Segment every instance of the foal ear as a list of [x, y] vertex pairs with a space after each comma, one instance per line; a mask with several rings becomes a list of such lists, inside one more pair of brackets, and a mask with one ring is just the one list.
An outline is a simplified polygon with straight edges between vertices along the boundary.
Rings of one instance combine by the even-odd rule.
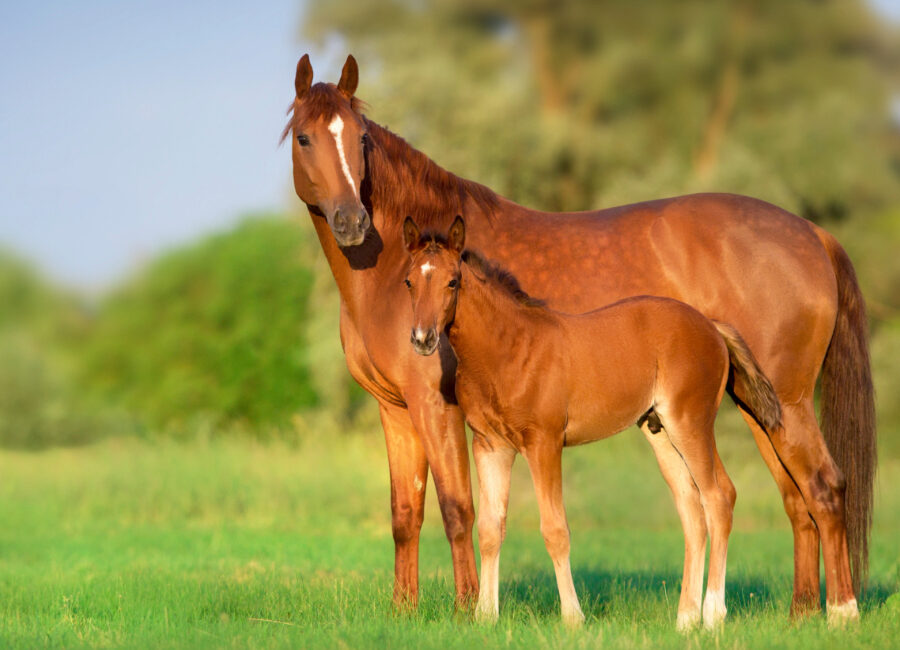
[[349, 54], [343, 68], [340, 80], [338, 84], [338, 88], [347, 98], [351, 98], [354, 94], [358, 85], [358, 66], [354, 57]]
[[301, 99], [309, 89], [311, 85], [313, 77], [313, 71], [310, 63], [308, 54], [304, 54], [302, 58], [298, 62], [295, 80], [296, 98]]
[[458, 253], [463, 251], [465, 239], [465, 226], [462, 216], [457, 215], [449, 230], [449, 237], [448, 235], [449, 246], [452, 250]]
[[409, 252], [413, 252], [418, 246], [420, 238], [420, 232], [417, 226], [411, 216], [407, 216], [403, 225], [403, 238], [405, 247]]

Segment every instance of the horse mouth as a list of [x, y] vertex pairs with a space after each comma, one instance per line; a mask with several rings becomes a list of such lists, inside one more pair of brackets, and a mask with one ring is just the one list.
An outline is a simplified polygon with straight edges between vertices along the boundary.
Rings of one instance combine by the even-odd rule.
[[360, 229], [354, 233], [334, 233], [335, 239], [338, 245], [342, 247], [351, 247], [360, 245], [365, 241], [367, 232], [366, 230]]

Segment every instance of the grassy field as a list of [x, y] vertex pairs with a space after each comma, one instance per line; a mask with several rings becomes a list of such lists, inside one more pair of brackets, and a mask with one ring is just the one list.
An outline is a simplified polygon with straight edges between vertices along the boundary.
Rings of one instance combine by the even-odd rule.
[[729, 557], [728, 620], [720, 634], [698, 632], [685, 639], [674, 631], [683, 550], [680, 529], [668, 492], [637, 429], [608, 442], [566, 452], [566, 490], [572, 532], [574, 577], [588, 621], [583, 630], [569, 632], [558, 623], [558, 602], [551, 566], [538, 531], [538, 515], [524, 463], [519, 460], [514, 477], [508, 537], [501, 560], [501, 619], [496, 627], [478, 626], [453, 610], [449, 553], [431, 492], [422, 542], [422, 603], [416, 615], [395, 615], [390, 606], [393, 560], [385, 453], [379, 431], [349, 435], [330, 432], [303, 444], [255, 443], [244, 440], [161, 442], [120, 439], [85, 448], [28, 453], [0, 451], [0, 646], [261, 647], [596, 647], [807, 647], [836, 646], [883, 647], [900, 643], [900, 491], [896, 486], [900, 460], [882, 459], [873, 544], [870, 589], [862, 601], [862, 623], [848, 630], [828, 630], [822, 617], [797, 625], [787, 619], [791, 576], [791, 536], [773, 483], [746, 432], [737, 427], [720, 435], [723, 457], [740, 491]]

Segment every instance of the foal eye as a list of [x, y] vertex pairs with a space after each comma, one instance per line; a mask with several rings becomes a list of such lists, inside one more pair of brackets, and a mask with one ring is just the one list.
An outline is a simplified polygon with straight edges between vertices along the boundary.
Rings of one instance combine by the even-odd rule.
[[360, 141], [361, 139], [361, 143], [364, 147], [369, 141], [369, 136], [366, 132], [361, 135]]
[[297, 140], [300, 145], [305, 147], [309, 145], [310, 143], [308, 136], [302, 134], [297, 136]]
[[411, 282], [408, 280], [410, 279], [405, 279], [404, 281], [407, 288], [411, 288]]
[[458, 286], [458, 280], [454, 278], [449, 281], [448, 286], [450, 288], [454, 288]]

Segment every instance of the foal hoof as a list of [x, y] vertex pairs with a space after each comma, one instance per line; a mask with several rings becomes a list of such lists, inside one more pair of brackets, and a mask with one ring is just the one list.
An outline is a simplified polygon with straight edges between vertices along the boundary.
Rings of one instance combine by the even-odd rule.
[[563, 612], [562, 619], [565, 626], [571, 628], [578, 628], [582, 627], [585, 621], [585, 617], [581, 610], [580, 609], [564, 613]]
[[856, 623], [859, 619], [859, 613], [856, 599], [854, 598], [842, 604], [838, 605], [827, 604], [827, 617], [829, 628], [842, 627], [850, 623]]
[[676, 621], [676, 628], [679, 633], [686, 634], [692, 632], [698, 627], [701, 621], [701, 615], [699, 611], [691, 611], [689, 612], [679, 612]]
[[703, 624], [706, 629], [712, 630], [723, 626], [727, 611], [724, 600], [724, 595], [707, 592], [703, 607]]
[[482, 606], [480, 602], [476, 609], [475, 608], [474, 617], [475, 621], [479, 623], [493, 625], [497, 623], [499, 616], [498, 609], [491, 606]]

